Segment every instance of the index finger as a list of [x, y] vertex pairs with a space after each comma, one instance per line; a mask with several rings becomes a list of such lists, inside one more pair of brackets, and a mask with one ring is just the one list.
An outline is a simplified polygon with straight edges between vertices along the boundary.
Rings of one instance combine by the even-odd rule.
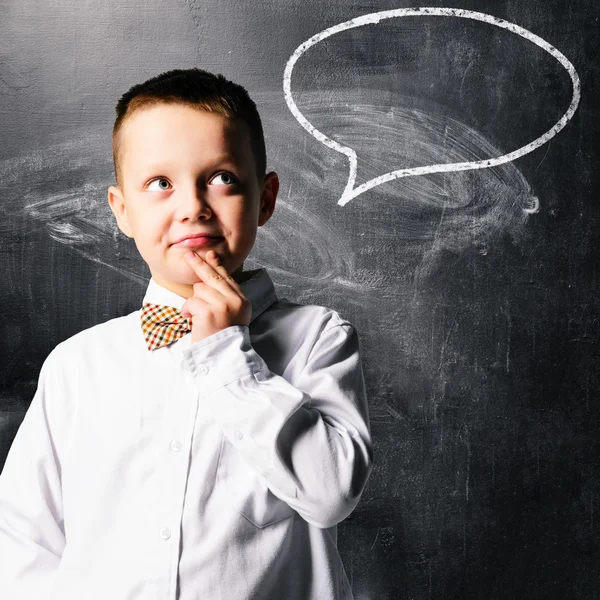
[[239, 295], [241, 289], [235, 279], [230, 275], [225, 267], [221, 262], [217, 254], [213, 251], [207, 252], [204, 259], [194, 252], [190, 251], [185, 254], [186, 259], [204, 283], [208, 284], [218, 289], [223, 293], [230, 291], [235, 291]]

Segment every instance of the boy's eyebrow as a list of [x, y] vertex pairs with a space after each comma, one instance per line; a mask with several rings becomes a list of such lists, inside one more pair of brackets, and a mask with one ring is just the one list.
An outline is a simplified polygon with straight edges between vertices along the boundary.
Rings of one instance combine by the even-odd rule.
[[[238, 167], [238, 168], [243, 167], [242, 163], [236, 159], [235, 155], [231, 153], [232, 154], [225, 154], [209, 161], [205, 168], [210, 169], [214, 168], [219, 165], [228, 165]], [[171, 166], [168, 162], [157, 161], [140, 167], [139, 172], [140, 176], [145, 176], [150, 173], [159, 172], [168, 168]]]

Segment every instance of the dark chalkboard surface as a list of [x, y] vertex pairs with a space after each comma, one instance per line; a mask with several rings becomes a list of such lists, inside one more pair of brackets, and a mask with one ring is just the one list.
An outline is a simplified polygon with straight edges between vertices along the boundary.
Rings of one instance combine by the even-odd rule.
[[307, 49], [296, 61], [289, 84], [298, 115], [292, 113], [284, 92], [284, 70], [298, 46], [320, 32], [361, 15], [416, 6], [405, 2], [174, 0], [115, 0], [87, 3], [0, 0], [0, 271], [1, 330], [0, 465], [34, 394], [42, 362], [56, 344], [82, 329], [139, 308], [149, 275], [133, 244], [118, 231], [106, 200], [106, 187], [113, 182], [110, 137], [116, 99], [129, 86], [170, 68], [196, 66], [221, 73], [247, 87], [263, 115], [270, 167], [279, 173], [282, 184], [275, 216], [260, 232], [247, 267], [267, 266], [282, 298], [334, 307], [357, 326], [361, 338], [375, 445], [375, 468], [358, 509], [339, 527], [339, 547], [357, 599], [600, 598], [600, 562], [599, 325], [598, 174], [599, 77], [598, 6], [586, 0], [457, 0], [451, 7], [491, 15], [530, 32], [562, 53], [581, 77], [581, 102], [561, 131], [532, 152], [492, 168], [405, 176], [387, 181], [339, 205], [350, 176], [350, 158], [301, 126], [298, 113], [329, 140], [357, 152], [355, 187], [392, 171], [439, 164], [475, 162], [508, 154], [543, 136], [573, 107], [574, 83], [564, 65], [532, 40], [491, 22], [441, 14], [406, 15], [339, 31]]

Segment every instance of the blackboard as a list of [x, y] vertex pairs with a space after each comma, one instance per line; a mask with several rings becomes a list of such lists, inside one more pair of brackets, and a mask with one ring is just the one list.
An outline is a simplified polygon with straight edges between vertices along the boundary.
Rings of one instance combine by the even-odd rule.
[[[288, 83], [297, 109], [318, 132], [357, 153], [356, 186], [389, 172], [437, 164], [481, 161], [513, 152], [545, 134], [573, 107], [561, 130], [533, 151], [490, 168], [400, 176], [340, 204], [350, 173], [349, 156], [327, 146], [299, 123], [283, 87], [286, 64], [303, 43], [329, 28], [369, 14], [416, 7], [406, 2], [282, 0], [275, 2], [142, 0], [87, 3], [0, 0], [0, 274], [1, 328], [0, 465], [34, 394], [41, 364], [54, 346], [80, 330], [138, 309], [150, 274], [132, 244], [117, 229], [105, 197], [113, 178], [109, 139], [117, 97], [132, 84], [171, 68], [197, 66], [223, 74], [247, 87], [263, 115], [269, 167], [279, 173], [282, 184], [274, 217], [259, 233], [248, 267], [267, 266], [281, 298], [333, 307], [357, 326], [361, 340], [375, 446], [375, 467], [358, 509], [339, 527], [339, 547], [356, 599], [599, 598], [600, 583], [599, 373], [598, 170], [598, 6], [585, 0], [456, 0], [457, 14], [408, 14], [341, 30], [307, 49], [296, 60]], [[511, 23], [555, 47], [573, 66], [581, 82], [581, 97], [574, 108], [574, 83], [566, 68], [549, 51], [500, 24]], [[468, 18], [465, 10], [491, 16], [489, 21]], [[441, 10], [445, 3], [429, 2], [426, 6]]]

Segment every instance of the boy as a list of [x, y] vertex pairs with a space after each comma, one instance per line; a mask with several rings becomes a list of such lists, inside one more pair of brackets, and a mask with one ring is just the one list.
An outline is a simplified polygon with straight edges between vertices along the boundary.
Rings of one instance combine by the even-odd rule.
[[353, 327], [333, 310], [278, 300], [267, 270], [243, 271], [243, 263], [254, 243], [257, 228], [267, 222], [274, 210], [278, 187], [277, 174], [268, 173], [260, 117], [244, 88], [203, 70], [170, 70], [130, 89], [118, 102], [113, 138], [116, 185], [108, 189], [108, 201], [121, 232], [133, 239], [152, 275], [140, 310], [92, 327], [58, 344], [42, 366], [36, 394], [13, 443], [0, 482], [0, 591], [7, 600], [46, 598], [61, 600], [335, 599], [353, 597], [336, 548], [336, 525], [355, 508], [371, 470], [372, 448], [357, 336]]

